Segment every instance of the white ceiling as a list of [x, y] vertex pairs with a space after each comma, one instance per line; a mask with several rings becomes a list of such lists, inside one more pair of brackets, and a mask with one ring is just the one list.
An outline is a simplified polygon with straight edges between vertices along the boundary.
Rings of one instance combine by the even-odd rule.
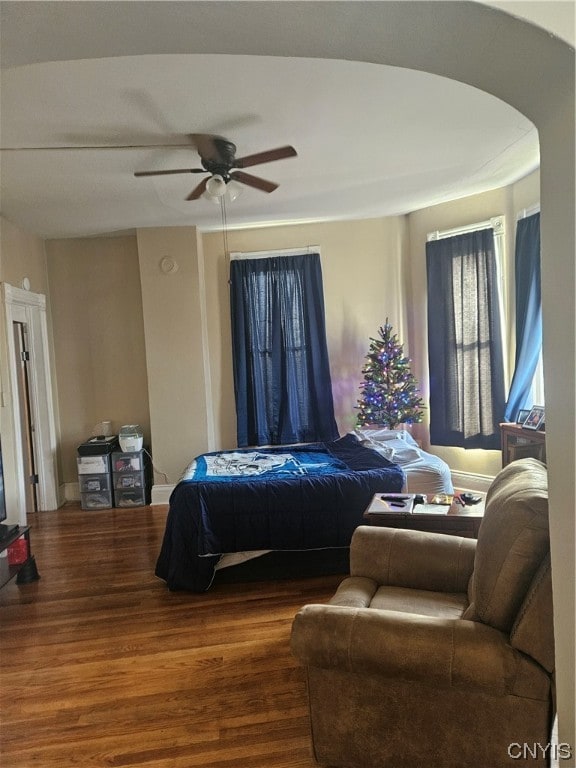
[[[227, 226], [394, 215], [511, 183], [539, 166], [537, 131], [526, 117], [499, 100], [464, 84], [412, 70], [348, 61], [205, 53], [212, 49], [206, 36], [212, 8], [219, 38], [233, 41], [239, 17], [217, 11], [218, 3], [180, 3], [175, 14], [173, 2], [85, 3], [4, 1], [0, 4], [2, 56], [0, 108], [1, 214], [24, 228], [46, 238], [94, 235], [150, 226], [196, 225], [205, 229], [221, 226], [221, 208], [204, 199], [188, 203], [184, 198], [202, 177], [190, 174], [135, 179], [133, 171], [197, 167], [200, 161], [194, 148], [110, 149], [109, 145], [188, 144], [189, 133], [212, 132], [223, 134], [237, 145], [240, 156], [292, 143], [299, 156], [251, 168], [250, 172], [281, 184], [271, 195], [246, 187], [241, 196], [227, 207]], [[95, 146], [99, 149], [56, 149], [63, 146]], [[180, 35], [186, 36], [186, 47], [178, 44]]]

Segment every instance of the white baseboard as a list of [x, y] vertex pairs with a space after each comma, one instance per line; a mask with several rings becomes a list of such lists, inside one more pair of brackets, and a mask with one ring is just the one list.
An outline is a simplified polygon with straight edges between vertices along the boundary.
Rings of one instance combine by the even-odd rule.
[[57, 488], [57, 499], [58, 507], [63, 506], [67, 499], [66, 494], [66, 484], [60, 483]]
[[452, 470], [451, 474], [453, 485], [457, 488], [465, 489], [475, 491], [487, 492], [494, 478], [491, 476], [482, 475], [463, 471], [456, 471]]
[[80, 501], [80, 487], [79, 482], [71, 482], [63, 484], [63, 496], [65, 501]]
[[172, 484], [154, 484], [151, 493], [151, 505], [165, 505], [169, 503], [170, 496], [175, 486]]

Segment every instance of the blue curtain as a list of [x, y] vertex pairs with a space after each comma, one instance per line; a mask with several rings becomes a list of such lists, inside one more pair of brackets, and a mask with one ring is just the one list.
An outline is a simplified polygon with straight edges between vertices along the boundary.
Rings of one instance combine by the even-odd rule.
[[332, 440], [338, 437], [334, 413], [326, 338], [322, 275], [319, 253], [279, 257], [232, 260], [230, 273], [233, 356], [233, 364], [237, 417], [237, 446], [279, 444]]
[[502, 343], [493, 229], [486, 229], [429, 242], [426, 247], [428, 294], [428, 344], [430, 383], [430, 438], [432, 444], [469, 448], [500, 449], [499, 424], [503, 419], [505, 398]]
[[520, 410], [532, 405], [530, 401], [530, 392], [542, 345], [541, 275], [540, 266], [540, 213], [518, 220], [516, 233], [515, 256], [516, 310], [516, 344], [515, 367], [504, 418], [510, 422], [516, 421]]

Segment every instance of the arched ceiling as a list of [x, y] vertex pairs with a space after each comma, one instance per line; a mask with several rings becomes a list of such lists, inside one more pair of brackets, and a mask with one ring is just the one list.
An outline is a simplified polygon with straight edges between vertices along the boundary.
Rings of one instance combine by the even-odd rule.
[[[2, 215], [42, 237], [84, 236], [149, 226], [195, 225], [210, 229], [221, 225], [221, 208], [206, 200], [188, 202], [184, 199], [200, 178], [189, 174], [135, 179], [134, 171], [197, 167], [200, 161], [194, 148], [145, 148], [149, 144], [187, 144], [190, 132], [215, 132], [235, 142], [240, 156], [292, 143], [299, 156], [249, 169], [254, 173], [281, 185], [270, 195], [248, 187], [227, 209], [228, 227], [290, 222], [394, 215], [512, 183], [539, 165], [538, 135], [530, 120], [508, 104], [468, 85], [430, 73], [372, 62], [296, 56], [245, 55], [236, 40], [249, 16], [269, 3], [159, 2], [104, 3], [2, 2], [1, 7], [2, 76], [0, 122]], [[274, 37], [278, 30], [267, 30], [265, 12], [259, 13], [259, 35]], [[285, 13], [294, 25], [296, 4], [284, 3]], [[134, 149], [111, 149], [110, 145], [145, 145]], [[397, 14], [405, 4], [383, 3]], [[99, 149], [57, 149], [61, 147], [95, 146]], [[350, 36], [354, 28], [354, 14], [348, 16]], [[320, 25], [324, 13], [313, 20]]]

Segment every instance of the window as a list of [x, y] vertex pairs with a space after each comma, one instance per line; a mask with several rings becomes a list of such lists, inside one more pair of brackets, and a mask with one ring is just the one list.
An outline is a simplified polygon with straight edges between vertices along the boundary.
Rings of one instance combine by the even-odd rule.
[[430, 385], [430, 438], [432, 444], [498, 450], [500, 446], [499, 424], [504, 414], [504, 374], [499, 273], [496, 255], [497, 241], [503, 235], [503, 220], [499, 218], [466, 229], [430, 235], [426, 247], [428, 294], [428, 338]]
[[335, 439], [338, 435], [334, 414], [325, 329], [324, 304], [320, 254], [306, 252], [287, 255], [262, 255], [248, 254], [249, 258], [232, 258], [230, 271], [233, 356], [237, 420], [237, 438], [239, 446], [284, 444]]

